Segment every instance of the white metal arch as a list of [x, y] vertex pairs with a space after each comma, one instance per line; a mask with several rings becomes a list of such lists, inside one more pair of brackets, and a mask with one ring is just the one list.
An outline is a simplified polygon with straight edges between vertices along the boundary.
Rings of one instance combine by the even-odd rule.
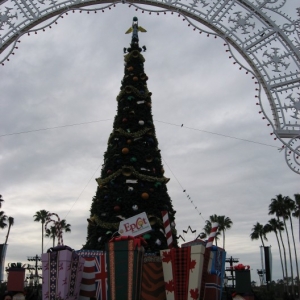
[[[300, 20], [294, 20], [287, 15], [283, 13], [287, 0], [143, 0], [139, 1], [133, 0], [127, 1], [71, 0], [0, 0], [0, 63], [4, 63], [14, 51], [21, 36], [45, 29], [72, 10], [96, 11], [106, 9], [116, 5], [132, 5], [139, 9], [155, 13], [164, 13], [168, 11], [178, 14], [197, 30], [212, 34], [223, 39], [232, 58], [247, 72], [252, 73], [258, 84], [257, 93], [257, 103], [261, 108], [261, 113], [273, 129], [273, 133], [283, 144], [287, 164], [295, 172], [300, 174]], [[261, 97], [262, 89], [267, 96], [272, 113], [267, 113], [262, 104]], [[236, 49], [249, 64], [251, 69], [243, 65], [235, 56], [232, 47]], [[200, 28], [201, 23], [212, 30]], [[155, 11], [152, 6], [158, 7]], [[300, 16], [300, 8], [298, 12]]]

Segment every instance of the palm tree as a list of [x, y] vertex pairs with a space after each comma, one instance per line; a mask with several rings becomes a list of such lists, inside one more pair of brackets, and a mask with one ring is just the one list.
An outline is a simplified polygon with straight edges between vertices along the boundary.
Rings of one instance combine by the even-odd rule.
[[7, 225], [6, 220], [7, 222], [7, 217], [4, 213], [4, 211], [0, 211], [0, 229], [4, 229]]
[[[284, 272], [284, 271], [281, 248], [278, 236], [278, 231], [284, 231], [284, 226], [283, 222], [274, 218], [273, 218], [268, 221], [269, 222], [265, 225], [264, 230], [267, 232], [273, 232], [275, 233], [278, 245], [280, 257], [280, 259], [282, 270], [283, 278], [287, 277], [286, 276]], [[284, 284], [284, 289], [286, 289], [286, 287]]]
[[218, 225], [219, 223], [218, 230], [220, 233], [222, 230], [223, 240], [223, 249], [225, 249], [225, 231], [228, 229], [230, 229], [233, 223], [229, 217], [222, 216], [218, 216], [217, 219]]
[[49, 213], [48, 211], [44, 210], [39, 210], [41, 211], [37, 211], [35, 215], [32, 217], [34, 217], [34, 221], [37, 222], [41, 222], [42, 224], [42, 254], [44, 251], [43, 252], [44, 240], [44, 225], [46, 221], [47, 217]]
[[[50, 229], [46, 229], [46, 233], [45, 236], [51, 238], [53, 241], [53, 247], [55, 247], [55, 240], [57, 236], [56, 232], [56, 228], [55, 226], [51, 226]], [[66, 220], [64, 219], [60, 221], [61, 230], [65, 232], [71, 232], [71, 225], [66, 223]]]
[[2, 195], [0, 195], [0, 209], [2, 207], [2, 203], [4, 200], [2, 197]]
[[[290, 225], [291, 229], [292, 237], [294, 248], [295, 259], [296, 265], [297, 278], [299, 278], [299, 274], [298, 261], [296, 248], [294, 234], [293, 228], [292, 215], [297, 212], [298, 209], [299, 211], [300, 198], [300, 194], [294, 194], [295, 200], [295, 201], [287, 197], [286, 202], [286, 208], [289, 220], [290, 220]], [[298, 293], [300, 296], [300, 286], [298, 283]]]
[[14, 225], [14, 218], [12, 217], [8, 217], [8, 230], [5, 242], [6, 245], [8, 240], [8, 239], [11, 227], [12, 226]]
[[264, 244], [263, 240], [267, 241], [266, 232], [263, 225], [258, 222], [253, 226], [252, 231], [252, 233], [250, 235], [251, 240], [254, 240], [261, 239], [261, 240], [263, 247], [265, 247]]
[[[272, 199], [271, 198], [271, 203], [269, 206], [269, 214], [274, 214], [278, 217], [277, 218], [281, 217], [283, 221], [285, 230], [287, 237], [290, 261], [291, 276], [292, 286], [292, 294], [295, 295], [294, 289], [293, 270], [290, 241], [289, 236], [289, 235], [286, 224], [286, 219], [288, 218], [287, 205], [288, 201], [288, 197], [284, 197], [280, 194], [275, 196], [277, 197]], [[286, 273], [287, 275], [287, 271], [286, 269]]]

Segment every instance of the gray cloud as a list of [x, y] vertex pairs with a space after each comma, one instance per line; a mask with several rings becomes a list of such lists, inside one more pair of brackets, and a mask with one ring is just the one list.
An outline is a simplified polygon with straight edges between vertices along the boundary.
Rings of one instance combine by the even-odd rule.
[[[44, 209], [57, 213], [72, 225], [72, 233], [64, 235], [65, 243], [78, 250], [85, 241], [90, 206], [97, 187], [94, 178], [99, 177], [102, 164], [117, 107], [116, 97], [119, 91], [124, 70], [122, 49], [129, 45], [130, 37], [123, 34], [131, 25], [132, 15], [138, 15], [140, 24], [149, 31], [140, 35], [140, 43], [147, 46], [145, 70], [149, 77], [148, 88], [153, 94], [153, 112], [157, 135], [167, 177], [171, 178], [168, 190], [177, 214], [176, 223], [179, 235], [189, 226], [201, 233], [206, 220], [211, 214], [225, 215], [231, 218], [234, 224], [226, 236], [226, 249], [229, 255], [240, 258], [240, 262], [251, 265], [253, 279], [259, 281], [255, 270], [260, 268], [259, 241], [250, 242], [251, 229], [256, 222], [266, 223], [271, 217], [267, 215], [270, 199], [280, 193], [291, 196], [299, 191], [299, 177], [288, 168], [284, 160], [284, 155], [276, 149], [282, 146], [270, 136], [270, 129], [261, 117], [255, 104], [256, 86], [250, 76], [241, 71], [229, 58], [222, 41], [194, 31], [176, 15], [154, 16], [137, 12], [122, 4], [103, 14], [70, 14], [46, 32], [23, 37], [16, 55], [1, 69], [0, 134], [4, 134], [100, 120], [107, 121], [9, 136], [1, 137], [0, 172], [0, 189], [5, 201], [2, 210], [15, 218], [16, 223], [11, 231], [6, 262], [26, 261], [26, 256], [40, 254], [41, 244], [41, 224], [33, 222], [32, 216], [39, 210]], [[273, 253], [274, 279], [281, 278], [281, 273], [275, 237], [270, 235], [269, 240]], [[184, 187], [201, 213], [201, 216], [183, 192]], [[225, 135], [262, 143], [257, 144], [221, 136]], [[183, 128], [165, 123], [184, 125]], [[295, 221], [295, 232], [299, 228]]]

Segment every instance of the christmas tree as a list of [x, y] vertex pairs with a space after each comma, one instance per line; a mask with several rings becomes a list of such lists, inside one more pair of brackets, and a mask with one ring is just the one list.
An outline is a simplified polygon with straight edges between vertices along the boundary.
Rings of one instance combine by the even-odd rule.
[[141, 52], [146, 51], [146, 46], [140, 48], [138, 32], [147, 32], [138, 23], [138, 19], [134, 16], [132, 26], [126, 33], [132, 33], [130, 48], [124, 48], [124, 57], [125, 63], [124, 76], [121, 82], [121, 91], [117, 97], [118, 107], [113, 126], [113, 130], [109, 137], [107, 150], [104, 155], [104, 162], [101, 173], [101, 177], [97, 179], [98, 185], [96, 195], [93, 199], [90, 211], [91, 215], [88, 221], [88, 236], [84, 249], [102, 250], [111, 237], [118, 235], [119, 222], [143, 212], [147, 214], [152, 230], [143, 236], [147, 243], [146, 251], [153, 252], [168, 248], [162, 218], [161, 211], [168, 211], [173, 239], [173, 246], [177, 246], [176, 233], [174, 219], [175, 212], [165, 184], [170, 180], [164, 176], [164, 171], [156, 137], [151, 108], [151, 93], [146, 86], [148, 78], [144, 71], [144, 64], [145, 60]]

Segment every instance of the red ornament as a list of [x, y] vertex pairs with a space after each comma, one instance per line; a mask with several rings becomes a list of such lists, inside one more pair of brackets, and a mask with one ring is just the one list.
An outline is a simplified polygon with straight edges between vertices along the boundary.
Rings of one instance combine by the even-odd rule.
[[116, 205], [115, 207], [114, 205], [114, 210], [115, 212], [119, 212], [121, 209], [122, 208], [118, 205]]

